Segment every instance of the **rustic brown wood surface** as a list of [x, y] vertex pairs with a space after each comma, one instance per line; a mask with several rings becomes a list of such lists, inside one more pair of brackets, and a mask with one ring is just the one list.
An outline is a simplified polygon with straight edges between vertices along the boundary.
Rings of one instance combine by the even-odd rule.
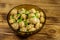
[[16, 6], [22, 4], [31, 4], [36, 5], [41, 8], [43, 9], [46, 14], [46, 23], [43, 29], [38, 33], [34, 35], [27, 38], [27, 40], [60, 40], [60, 0], [0, 0], [0, 40], [21, 40], [21, 39], [17, 37], [9, 27], [9, 26], [6, 20], [7, 15], [10, 10], [11, 9]]

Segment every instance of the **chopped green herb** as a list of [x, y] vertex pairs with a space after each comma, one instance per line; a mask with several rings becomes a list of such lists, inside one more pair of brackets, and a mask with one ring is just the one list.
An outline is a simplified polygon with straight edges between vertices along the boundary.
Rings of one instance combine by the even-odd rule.
[[33, 19], [35, 16], [32, 16]]
[[29, 14], [31, 12], [27, 11], [26, 10], [25, 14]]
[[27, 27], [28, 23], [28, 22], [25, 20], [24, 22]]
[[17, 16], [20, 16], [20, 14], [17, 14]]
[[38, 15], [37, 12], [38, 14], [38, 10], [35, 14], [35, 15], [38, 19]]
[[37, 19], [38, 17], [37, 12], [36, 14]]
[[22, 18], [21, 18], [17, 20], [17, 22], [21, 22], [22, 20]]

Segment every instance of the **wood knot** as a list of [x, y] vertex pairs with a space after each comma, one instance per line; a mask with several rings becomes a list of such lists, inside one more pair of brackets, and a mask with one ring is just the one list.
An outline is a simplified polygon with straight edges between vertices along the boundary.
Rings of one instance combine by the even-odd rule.
[[48, 30], [49, 33], [56, 33], [56, 30], [52, 29]]

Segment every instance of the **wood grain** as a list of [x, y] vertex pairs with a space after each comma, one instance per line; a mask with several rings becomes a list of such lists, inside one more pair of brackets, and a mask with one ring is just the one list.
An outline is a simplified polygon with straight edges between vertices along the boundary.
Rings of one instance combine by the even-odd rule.
[[46, 15], [46, 23], [43, 29], [39, 32], [38, 33], [27, 38], [27, 40], [60, 40], [60, 0], [0, 0], [0, 40], [22, 40], [20, 38], [16, 36], [10, 28], [7, 22], [7, 15], [10, 10], [14, 7], [21, 4], [32, 4], [37, 6], [44, 10], [44, 11]]

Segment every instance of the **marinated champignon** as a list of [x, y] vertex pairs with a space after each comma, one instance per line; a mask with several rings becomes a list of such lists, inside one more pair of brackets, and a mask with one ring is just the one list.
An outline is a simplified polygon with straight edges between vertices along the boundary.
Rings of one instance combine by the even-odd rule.
[[26, 27], [28, 30], [35, 27], [33, 26], [35, 25], [31, 24]]
[[35, 24], [39, 22], [40, 22], [38, 18], [34, 17], [35, 18], [31, 18], [30, 21], [31, 23]]
[[19, 27], [18, 23], [13, 23], [12, 26], [16, 31]]
[[19, 8], [18, 13], [22, 14], [26, 12], [26, 9], [22, 8], [23, 9], [20, 9]]
[[14, 9], [10, 12], [10, 14], [11, 12], [9, 21], [13, 28], [17, 30], [19, 28], [20, 28], [19, 31], [22, 32], [29, 32], [34, 31], [40, 28], [40, 26], [41, 28], [45, 20], [43, 12], [39, 12], [39, 11], [33, 8], [29, 10], [28, 10], [24, 8], [19, 8], [21, 9], [16, 10], [18, 9]]
[[24, 27], [25, 26], [24, 21], [20, 21], [22, 22], [19, 22], [19, 26], [22, 27]]
[[19, 17], [20, 16], [14, 15], [14, 19], [15, 17], [16, 21]]
[[24, 27], [23, 27], [19, 29], [21, 30], [19, 31], [26, 32], [27, 32], [27, 29]]
[[27, 15], [26, 17], [26, 14], [22, 14], [21, 17], [24, 19], [26, 19]]
[[36, 11], [33, 7], [31, 10], [28, 11], [31, 13], [36, 13]]
[[43, 17], [44, 17], [44, 13], [42, 12], [40, 12], [40, 16]]
[[15, 19], [10, 19], [9, 21], [10, 23], [14, 23], [15, 21]]
[[31, 13], [31, 15], [30, 13], [28, 17], [30, 18], [35, 17], [35, 14]]
[[37, 28], [35, 29], [38, 29], [43, 26], [42, 25], [41, 23], [37, 23], [35, 27]]
[[17, 9], [13, 9], [11, 12], [11, 14], [17, 14]]
[[36, 30], [36, 28], [32, 28], [28, 30], [31, 31], [29, 32], [34, 31]]
[[30, 23], [30, 19], [27, 19], [27, 22]]
[[40, 20], [41, 23], [44, 23], [45, 20], [44, 17], [41, 17]]

